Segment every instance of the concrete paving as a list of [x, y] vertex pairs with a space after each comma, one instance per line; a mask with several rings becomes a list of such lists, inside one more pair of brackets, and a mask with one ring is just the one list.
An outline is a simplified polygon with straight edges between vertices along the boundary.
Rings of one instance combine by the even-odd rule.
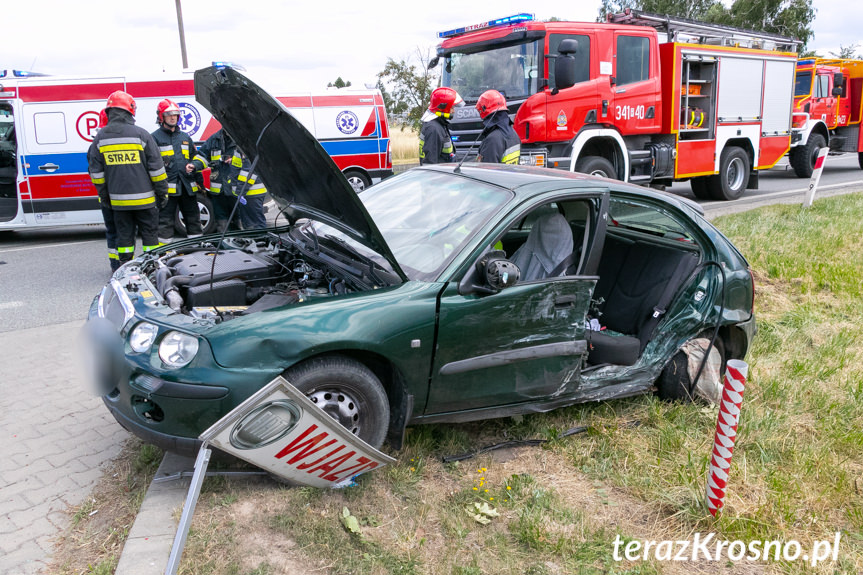
[[102, 466], [117, 457], [128, 434], [115, 422], [99, 399], [86, 391], [83, 375], [78, 365], [79, 332], [84, 321], [66, 323], [0, 333], [0, 409], [4, 415], [0, 420], [0, 559], [0, 573], [7, 575], [27, 575], [43, 573], [52, 556], [53, 541], [69, 524], [68, 509], [84, 502], [102, 475]]

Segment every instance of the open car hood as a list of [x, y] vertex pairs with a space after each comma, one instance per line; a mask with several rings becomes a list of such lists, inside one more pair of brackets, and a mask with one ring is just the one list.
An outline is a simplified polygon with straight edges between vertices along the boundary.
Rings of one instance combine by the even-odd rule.
[[298, 217], [308, 217], [332, 226], [386, 258], [403, 281], [407, 279], [379, 230], [352, 187], [323, 148], [301, 123], [291, 115], [283, 105], [253, 82], [232, 68], [208, 67], [194, 73], [195, 97], [222, 125], [251, 162], [257, 161], [255, 169], [278, 205]]

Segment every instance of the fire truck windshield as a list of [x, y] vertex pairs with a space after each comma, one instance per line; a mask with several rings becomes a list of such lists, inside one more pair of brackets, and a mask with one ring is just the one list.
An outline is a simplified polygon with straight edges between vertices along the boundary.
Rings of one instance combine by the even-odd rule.
[[482, 93], [490, 89], [497, 89], [509, 100], [517, 100], [526, 98], [537, 91], [538, 79], [542, 73], [540, 69], [542, 40], [481, 51], [466, 53], [454, 52], [447, 57], [443, 70], [442, 85], [455, 88], [467, 102], [476, 102]]
[[812, 71], [798, 71], [796, 75], [794, 97], [808, 96], [811, 92], [812, 82]]

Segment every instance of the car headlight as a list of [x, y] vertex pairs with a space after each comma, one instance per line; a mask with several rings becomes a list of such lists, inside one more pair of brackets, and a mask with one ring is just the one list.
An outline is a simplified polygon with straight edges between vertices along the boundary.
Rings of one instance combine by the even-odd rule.
[[132, 350], [138, 353], [143, 353], [149, 350], [155, 340], [158, 330], [156, 325], [146, 322], [141, 322], [133, 329], [129, 337], [129, 343]]
[[159, 347], [159, 356], [166, 365], [173, 368], [183, 367], [192, 361], [198, 351], [199, 345], [197, 337], [175, 331], [170, 331], [162, 340]]

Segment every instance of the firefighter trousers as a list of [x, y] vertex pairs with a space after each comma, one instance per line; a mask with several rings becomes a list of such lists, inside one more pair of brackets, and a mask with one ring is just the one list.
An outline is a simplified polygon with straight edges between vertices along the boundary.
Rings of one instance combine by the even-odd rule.
[[158, 234], [159, 212], [157, 207], [153, 206], [149, 208], [134, 210], [113, 210], [113, 218], [116, 229], [118, 258], [121, 263], [131, 260], [134, 255], [136, 239], [136, 230], [141, 232], [143, 251], [146, 252], [158, 246]]
[[159, 210], [158, 238], [160, 243], [167, 244], [174, 241], [174, 227], [176, 215], [178, 211], [183, 214], [183, 222], [186, 228], [187, 237], [197, 237], [203, 235], [199, 208], [196, 196], [185, 193], [169, 194], [167, 204]]
[[266, 228], [266, 218], [264, 212], [264, 204], [265, 194], [259, 194], [250, 196], [246, 195], [243, 199], [247, 200], [244, 205], [242, 202], [238, 208], [243, 229], [245, 230], [256, 229], [262, 229]]
[[109, 262], [112, 272], [117, 270], [119, 266], [119, 261], [117, 247], [117, 231], [114, 219], [114, 211], [109, 207], [102, 204], [101, 208], [103, 219], [106, 229], [106, 238]]

